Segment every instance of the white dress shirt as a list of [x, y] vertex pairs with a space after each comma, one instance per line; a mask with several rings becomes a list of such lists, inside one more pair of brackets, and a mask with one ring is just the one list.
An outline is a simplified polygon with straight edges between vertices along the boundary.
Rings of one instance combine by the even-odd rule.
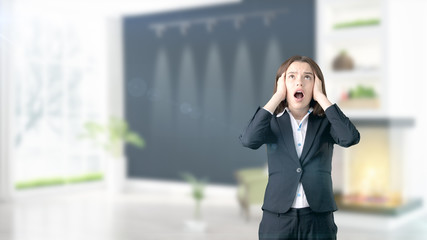
[[[277, 115], [276, 117], [281, 117], [285, 111], [288, 111], [293, 132], [293, 137], [296, 150], [298, 157], [300, 157], [303, 149], [307, 129], [308, 121], [308, 116], [314, 109], [310, 108], [305, 116], [300, 121], [295, 119], [291, 112], [287, 107], [283, 112]], [[298, 185], [297, 190], [292, 207], [293, 208], [304, 208], [309, 206], [301, 181]]]

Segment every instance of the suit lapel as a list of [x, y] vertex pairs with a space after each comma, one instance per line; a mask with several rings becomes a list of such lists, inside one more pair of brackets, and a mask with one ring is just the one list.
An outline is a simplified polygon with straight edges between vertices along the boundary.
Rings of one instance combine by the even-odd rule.
[[293, 132], [290, 120], [290, 118], [289, 114], [286, 110], [285, 112], [281, 117], [277, 118], [278, 124], [279, 127], [286, 146], [293, 160], [300, 166], [300, 162], [296, 152], [294, 140], [293, 136]]
[[303, 162], [309, 151], [315, 138], [319, 127], [321, 122], [321, 118], [317, 117], [316, 117], [312, 114], [309, 115], [307, 130], [304, 144], [302, 153], [301, 154], [301, 159], [300, 157], [301, 162]]

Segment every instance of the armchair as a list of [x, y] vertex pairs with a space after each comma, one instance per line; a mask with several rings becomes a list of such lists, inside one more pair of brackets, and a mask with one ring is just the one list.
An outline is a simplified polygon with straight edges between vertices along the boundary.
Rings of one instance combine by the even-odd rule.
[[263, 202], [264, 194], [268, 179], [268, 174], [265, 168], [249, 168], [245, 169], [239, 170], [235, 173], [238, 185], [237, 190], [237, 197], [242, 211], [246, 218], [246, 220], [250, 220], [250, 206], [256, 204], [262, 204]]

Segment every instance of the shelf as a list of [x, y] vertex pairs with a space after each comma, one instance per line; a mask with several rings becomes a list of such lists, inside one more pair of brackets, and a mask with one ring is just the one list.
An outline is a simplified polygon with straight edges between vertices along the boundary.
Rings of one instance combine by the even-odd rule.
[[[363, 119], [368, 116], [371, 119], [387, 119], [388, 110], [387, 105], [387, 87], [384, 72], [387, 68], [384, 61], [386, 45], [384, 45], [387, 22], [383, 13], [383, 4], [382, 0], [320, 0], [318, 5], [317, 46], [319, 64], [323, 67], [323, 71], [327, 84], [328, 89], [331, 93], [331, 98], [342, 108], [346, 115], [352, 118]], [[377, 97], [375, 100], [371, 99], [357, 99], [345, 102], [340, 102], [350, 90], [358, 87], [362, 86], [374, 89]], [[347, 59], [342, 58], [344, 63], [346, 60], [347, 65], [351, 65], [348, 59], [352, 60], [353, 70], [333, 71], [333, 65], [343, 51], [347, 54]], [[334, 24], [345, 23], [357, 25], [340, 28], [334, 28]], [[357, 23], [360, 20], [377, 20], [371, 24]]]
[[341, 107], [338, 102], [337, 106], [338, 105], [346, 115], [347, 116], [351, 119], [384, 119], [388, 118], [388, 116], [383, 110], [379, 109], [355, 109], [341, 108]]
[[383, 30], [381, 26], [382, 25], [376, 25], [374, 26], [369, 26], [357, 27], [338, 29], [332, 29], [329, 31], [330, 32], [325, 34], [325, 39], [330, 42], [341, 41], [345, 40], [354, 42], [355, 41], [364, 41], [381, 38]]
[[358, 9], [363, 8], [363, 9], [370, 8], [374, 8], [379, 6], [380, 4], [380, 0], [363, 0], [365, 1], [359, 0], [344, 0], [346, 1], [340, 0], [324, 0], [321, 2], [330, 5], [328, 6], [333, 6], [335, 10], [339, 12], [342, 11], [347, 10], [350, 8], [354, 9]]
[[339, 71], [335, 71], [331, 70], [331, 71], [326, 74], [325, 74], [327, 78], [334, 79], [350, 79], [365, 80], [380, 79], [381, 75], [381, 71], [379, 70], [359, 70]]
[[411, 128], [415, 126], [415, 119], [411, 117], [401, 116], [390, 116], [381, 111], [377, 110], [368, 110], [370, 109], [357, 110], [353, 109], [353, 110], [342, 108], [346, 115], [352, 122], [354, 124], [358, 127], [381, 127], [388, 128], [392, 127], [407, 128]]
[[380, 109], [381, 103], [379, 99], [377, 98], [358, 98], [356, 99], [349, 99], [344, 101], [340, 100], [339, 102], [340, 106], [344, 109], [369, 109], [376, 110]]
[[401, 128], [412, 127], [415, 125], [415, 120], [412, 118], [395, 118], [381, 117], [377, 118], [365, 117], [353, 117], [355, 118], [351, 118], [352, 123], [360, 127], [381, 127], [386, 128], [397, 127]]

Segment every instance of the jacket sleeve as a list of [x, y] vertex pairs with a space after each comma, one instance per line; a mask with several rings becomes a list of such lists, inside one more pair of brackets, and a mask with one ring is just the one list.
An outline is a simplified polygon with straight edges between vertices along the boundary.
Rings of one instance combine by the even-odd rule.
[[344, 115], [344, 114], [336, 104], [334, 104], [326, 109], [325, 114], [331, 125], [330, 134], [335, 143], [343, 147], [349, 147], [356, 144], [360, 141], [360, 134], [348, 117]]
[[263, 108], [259, 107], [258, 108], [248, 125], [239, 138], [243, 146], [253, 149], [257, 149], [265, 143], [270, 142], [274, 139], [274, 135], [271, 130], [270, 123], [273, 116], [270, 112]]

